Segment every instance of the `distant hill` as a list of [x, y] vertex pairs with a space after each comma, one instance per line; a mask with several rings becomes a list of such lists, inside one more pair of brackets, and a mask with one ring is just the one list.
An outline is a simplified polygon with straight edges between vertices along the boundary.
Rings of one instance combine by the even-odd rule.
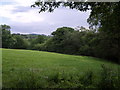
[[38, 37], [40, 35], [42, 35], [47, 36], [43, 34], [22, 34], [18, 33], [16, 34], [11, 34], [14, 35], [18, 35], [23, 37], [21, 38], [28, 39], [34, 39]]

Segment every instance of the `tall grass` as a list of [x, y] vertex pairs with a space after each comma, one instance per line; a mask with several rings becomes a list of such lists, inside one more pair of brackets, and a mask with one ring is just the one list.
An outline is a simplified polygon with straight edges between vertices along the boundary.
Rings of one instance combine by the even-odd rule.
[[120, 70], [119, 72], [120, 69], [118, 68], [118, 71], [113, 71], [115, 70], [110, 67], [104, 65], [104, 64], [100, 66], [102, 67], [102, 69], [100, 75], [101, 73], [100, 81], [98, 85], [98, 87], [102, 89], [105, 88], [120, 88], [120, 77], [119, 79], [120, 75]]
[[[58, 72], [47, 76], [43, 76], [39, 74], [36, 74], [36, 72], [32, 72], [34, 71], [23, 73], [24, 72], [19, 72], [20, 76], [19, 78], [15, 78], [13, 82], [10, 83], [12, 83], [11, 88], [78, 88], [82, 89], [87, 88], [94, 88], [103, 89], [112, 88], [110, 89], [120, 88], [120, 84], [119, 86], [120, 80], [120, 71], [119, 71], [120, 69], [118, 68], [118, 71], [113, 71], [115, 70], [107, 66], [103, 65], [101, 65], [102, 69], [100, 73], [99, 72], [100, 77], [99, 75], [99, 80], [96, 79], [95, 74], [93, 71], [89, 70], [88, 71], [83, 74], [85, 75], [75, 74], [71, 75], [67, 74], [63, 71], [64, 72]], [[2, 87], [5, 88], [7, 87]]]

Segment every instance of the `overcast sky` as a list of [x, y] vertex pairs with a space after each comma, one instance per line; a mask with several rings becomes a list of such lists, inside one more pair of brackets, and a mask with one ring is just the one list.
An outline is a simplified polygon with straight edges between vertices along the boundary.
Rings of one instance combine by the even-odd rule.
[[14, 33], [22, 33], [26, 34], [28, 33], [44, 34], [49, 35], [58, 28], [61, 27], [65, 26], [66, 27], [72, 27], [74, 28], [78, 26], [83, 26], [87, 28], [89, 27], [87, 21], [88, 16], [89, 18], [90, 11], [86, 12], [81, 12], [76, 10], [72, 10], [67, 8], [59, 8], [54, 11], [55, 12], [50, 13], [46, 12], [42, 13], [38, 13], [39, 9], [29, 7], [37, 0], [0, 0], [0, 24], [6, 24], [11, 26], [11, 32]]

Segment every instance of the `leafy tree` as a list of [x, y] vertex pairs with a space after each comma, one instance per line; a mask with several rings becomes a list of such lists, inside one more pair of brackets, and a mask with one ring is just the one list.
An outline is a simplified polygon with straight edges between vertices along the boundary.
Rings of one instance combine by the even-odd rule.
[[2, 30], [2, 47], [5, 48], [11, 48], [12, 44], [12, 36], [10, 31], [11, 27], [8, 25], [4, 25], [6, 24], [2, 25], [1, 24]]
[[88, 30], [80, 32], [81, 39], [82, 43], [81, 41], [81, 47], [79, 49], [79, 53], [83, 55], [94, 56], [94, 38], [96, 38], [96, 33], [93, 31], [86, 31]]
[[78, 31], [73, 31], [75, 32], [69, 32], [66, 34], [64, 39], [62, 43], [63, 43], [63, 49], [64, 53], [71, 54], [77, 54], [78, 51], [81, 45], [81, 43], [80, 36]]
[[68, 33], [70, 33], [74, 31], [74, 29], [73, 28], [65, 27], [61, 27], [63, 28], [59, 28], [54, 32], [53, 33], [52, 32], [54, 45], [56, 52], [63, 52], [64, 43], [62, 42], [65, 40], [67, 32]]

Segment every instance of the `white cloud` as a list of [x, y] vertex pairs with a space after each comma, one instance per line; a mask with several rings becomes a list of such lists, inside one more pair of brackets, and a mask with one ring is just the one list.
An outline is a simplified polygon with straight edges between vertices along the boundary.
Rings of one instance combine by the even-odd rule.
[[17, 2], [15, 3], [19, 3], [16, 5], [17, 4], [13, 5], [1, 5], [0, 7], [1, 13], [0, 17], [3, 17], [8, 18], [12, 21], [18, 22], [29, 23], [39, 21], [43, 21], [44, 19], [44, 17], [40, 17], [38, 13], [36, 13], [38, 12], [34, 10], [29, 6], [28, 7], [31, 9], [25, 12], [12, 12], [17, 9], [21, 9], [22, 8], [17, 8], [17, 6], [22, 6], [20, 7], [25, 6], [26, 8], [28, 4], [29, 5], [30, 5], [33, 3], [29, 4], [31, 3], [26, 3], [30, 0], [13, 0]]
[[[5, 23], [11, 26], [13, 34], [15, 32], [26, 33], [38, 33], [49, 34], [53, 31], [60, 27], [66, 26], [71, 27], [81, 26], [88, 27], [88, 23], [87, 25], [86, 20], [88, 17], [90, 12], [84, 13], [85, 12], [80, 12], [76, 10], [72, 10], [64, 8], [61, 8], [57, 9], [52, 13], [48, 13], [46, 12], [42, 13], [38, 13], [39, 9], [31, 8], [30, 5], [35, 4], [33, 3], [37, 0], [7, 0], [6, 1], [6, 4], [4, 4], [1, 6], [0, 7], [0, 18], [2, 17], [4, 22]], [[0, 23], [2, 24], [4, 23], [0, 20]], [[8, 1], [10, 2], [12, 2], [7, 4]], [[1, 0], [4, 1], [5, 1], [5, 0]], [[10, 4], [13, 3], [15, 4]]]

